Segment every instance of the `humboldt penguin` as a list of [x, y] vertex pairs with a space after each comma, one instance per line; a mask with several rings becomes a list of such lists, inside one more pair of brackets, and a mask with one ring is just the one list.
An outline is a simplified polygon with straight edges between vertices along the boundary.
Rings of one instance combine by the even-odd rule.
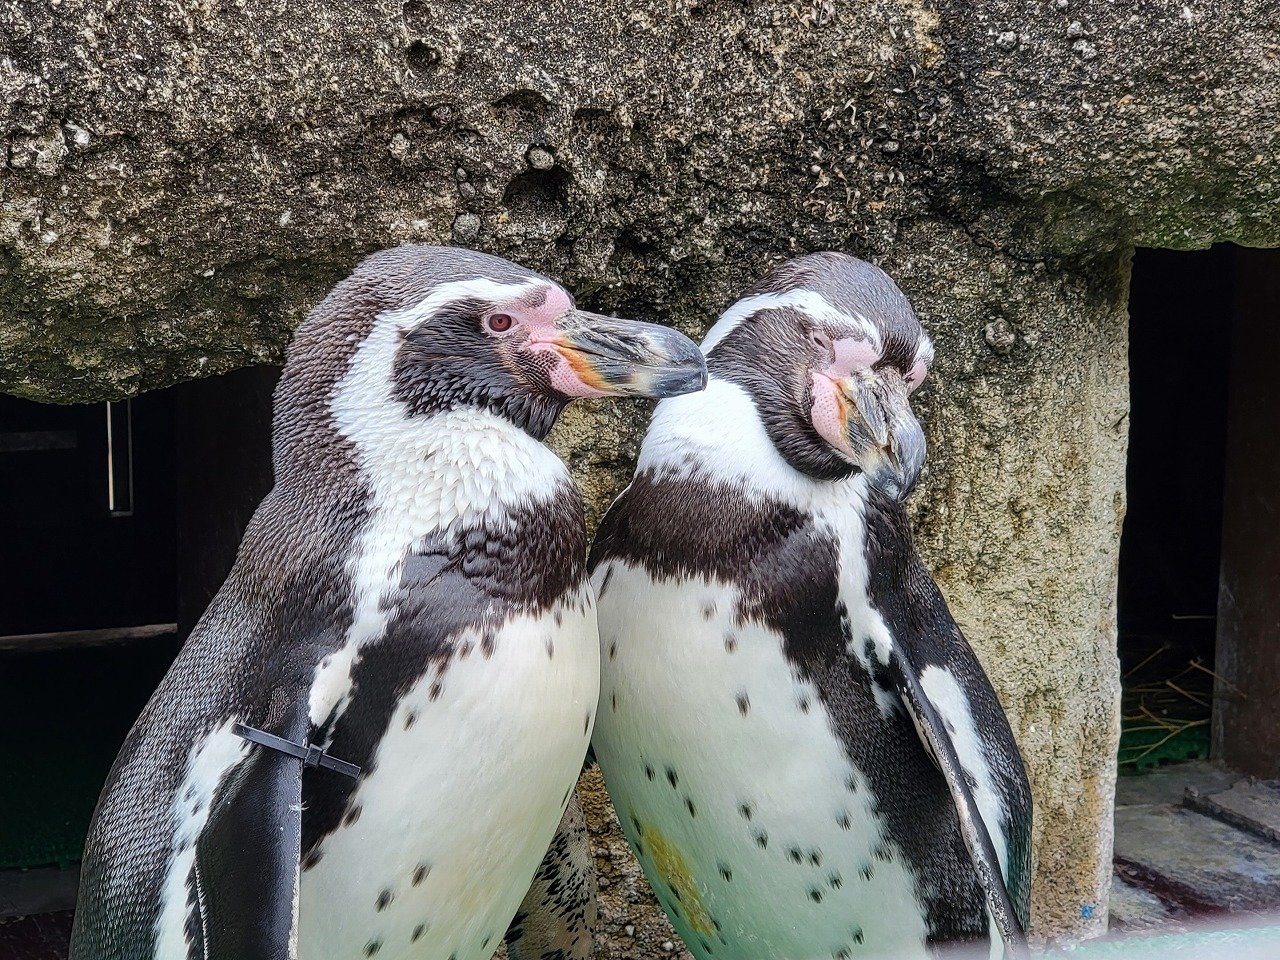
[[706, 392], [659, 403], [642, 446], [635, 477], [603, 519], [591, 556], [603, 652], [601, 703], [593, 745], [624, 831], [676, 929], [698, 960], [847, 960], [857, 956], [930, 957], [956, 943], [987, 957], [1024, 953], [1030, 876], [1031, 801], [1025, 771], [1001, 705], [914, 546], [904, 504], [924, 461], [925, 440], [908, 398], [924, 381], [934, 350], [905, 296], [882, 270], [846, 255], [822, 252], [782, 264], [723, 314], [703, 343], [711, 377]]
[[559, 284], [504, 260], [463, 250], [404, 245], [369, 257], [311, 313], [294, 334], [275, 398], [273, 449], [275, 484], [247, 528], [232, 570], [125, 742], [99, 800], [85, 851], [71, 960], [241, 960], [332, 957], [389, 960], [486, 960], [496, 951], [568, 804], [591, 734], [598, 696], [599, 650], [592, 590], [586, 576], [584, 508], [565, 465], [541, 442], [566, 403], [576, 397], [674, 395], [703, 386], [706, 367], [696, 345], [673, 330], [585, 313]]
[[506, 933], [507, 960], [589, 960], [593, 952], [595, 931], [598, 924], [597, 884], [588, 833], [580, 800], [575, 792], [529, 890]]

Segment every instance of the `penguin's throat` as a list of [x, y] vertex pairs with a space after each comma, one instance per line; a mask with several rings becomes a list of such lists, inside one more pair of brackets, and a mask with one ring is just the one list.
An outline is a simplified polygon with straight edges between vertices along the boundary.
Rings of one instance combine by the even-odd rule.
[[358, 466], [372, 488], [376, 509], [413, 515], [415, 528], [445, 529], [457, 523], [497, 518], [519, 507], [554, 498], [570, 483], [568, 470], [560, 459], [534, 437], [504, 417], [485, 410], [462, 408], [408, 421], [356, 441]]
[[641, 451], [638, 468], [664, 477], [688, 477], [737, 489], [760, 498], [773, 499], [803, 509], [816, 498], [859, 504], [865, 499], [864, 479], [856, 468], [844, 461], [826, 476], [797, 465], [795, 451], [785, 451], [759, 410], [759, 401], [746, 387], [730, 380], [713, 376], [704, 392], [661, 402]]

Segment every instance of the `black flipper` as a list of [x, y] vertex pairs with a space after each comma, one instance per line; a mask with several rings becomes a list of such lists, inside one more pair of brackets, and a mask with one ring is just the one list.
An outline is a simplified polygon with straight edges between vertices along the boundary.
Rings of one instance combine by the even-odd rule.
[[942, 773], [954, 803], [962, 835], [970, 855], [977, 879], [984, 892], [988, 909], [1005, 944], [1005, 956], [1011, 960], [1024, 960], [1030, 955], [1023, 922], [1005, 884], [998, 856], [951, 737], [935, 706], [926, 695], [914, 667], [896, 647], [891, 655], [889, 673], [926, 749]]
[[[205, 827], [197, 840], [193, 875], [196, 902], [190, 918], [198, 925], [204, 960], [296, 960], [296, 900], [301, 850], [301, 761], [277, 751], [251, 744], [248, 754], [216, 792]], [[304, 740], [306, 727], [297, 718], [286, 732], [273, 725], [271, 731], [295, 740]], [[328, 771], [314, 771], [314, 776], [336, 776]]]

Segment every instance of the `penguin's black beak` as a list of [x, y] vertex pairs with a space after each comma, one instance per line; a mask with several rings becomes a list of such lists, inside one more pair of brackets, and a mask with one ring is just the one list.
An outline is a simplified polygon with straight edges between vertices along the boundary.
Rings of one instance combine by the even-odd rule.
[[885, 495], [899, 501], [905, 500], [913, 490], [925, 460], [926, 442], [922, 427], [911, 409], [906, 382], [895, 369], [860, 373], [843, 380], [840, 385], [845, 398], [846, 427], [849, 445], [872, 486]]
[[909, 413], [907, 418], [900, 421], [892, 430], [889, 448], [881, 465], [868, 474], [868, 481], [886, 495], [900, 501], [905, 501], [913, 490], [923, 467], [926, 451], [926, 442], [922, 428], [914, 416]]
[[569, 374], [582, 385], [557, 383], [564, 392], [580, 396], [624, 396], [654, 398], [673, 397], [702, 390], [708, 384], [706, 362], [698, 346], [686, 336], [672, 329], [655, 324], [613, 318], [574, 309], [556, 323], [557, 333], [553, 346], [565, 361]]

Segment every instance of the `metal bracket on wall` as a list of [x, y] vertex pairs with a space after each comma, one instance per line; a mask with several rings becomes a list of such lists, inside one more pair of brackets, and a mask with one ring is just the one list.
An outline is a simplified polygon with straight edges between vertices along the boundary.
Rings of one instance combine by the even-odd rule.
[[134, 505], [132, 444], [132, 412], [131, 399], [120, 402], [106, 402], [107, 456], [107, 503], [110, 517], [128, 517], [133, 515]]

